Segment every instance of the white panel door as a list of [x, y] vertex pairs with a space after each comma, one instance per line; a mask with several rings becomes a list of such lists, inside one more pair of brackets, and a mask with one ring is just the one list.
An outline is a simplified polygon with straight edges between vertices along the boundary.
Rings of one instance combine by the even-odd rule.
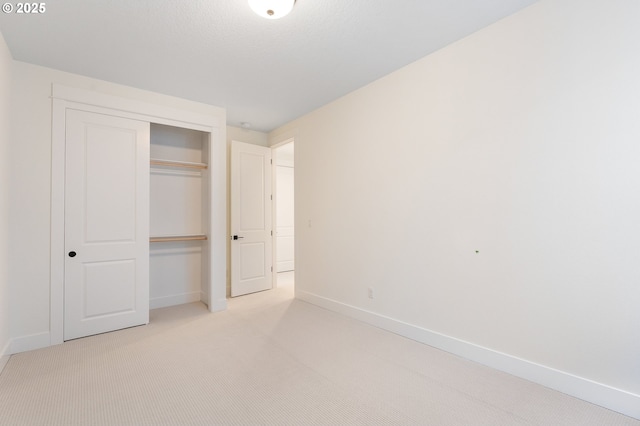
[[272, 275], [271, 168], [271, 149], [264, 147], [233, 141], [231, 150], [231, 296], [233, 297], [264, 290], [272, 289]]
[[67, 110], [66, 123], [65, 204], [65, 235], [64, 340], [76, 338], [148, 323], [149, 309], [149, 123], [83, 111]]
[[294, 271], [294, 168], [285, 166], [276, 166], [276, 173], [277, 188], [276, 193], [276, 262], [277, 272]]

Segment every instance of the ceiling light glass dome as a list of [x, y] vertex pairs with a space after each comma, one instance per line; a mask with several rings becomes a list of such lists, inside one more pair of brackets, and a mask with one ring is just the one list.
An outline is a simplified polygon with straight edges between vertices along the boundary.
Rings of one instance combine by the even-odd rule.
[[249, 0], [248, 2], [253, 11], [260, 16], [269, 19], [278, 19], [285, 16], [290, 13], [296, 0]]

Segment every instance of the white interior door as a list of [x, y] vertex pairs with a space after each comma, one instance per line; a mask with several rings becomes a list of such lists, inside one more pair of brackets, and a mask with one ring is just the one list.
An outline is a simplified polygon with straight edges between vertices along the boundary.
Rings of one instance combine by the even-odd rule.
[[277, 182], [276, 199], [276, 262], [277, 272], [284, 272], [294, 270], [294, 168], [289, 166], [283, 166], [278, 164], [276, 168], [276, 178]]
[[271, 149], [265, 147], [233, 141], [231, 149], [231, 296], [233, 297], [264, 290], [272, 289], [272, 261], [271, 178]]
[[148, 323], [149, 309], [149, 123], [83, 111], [67, 110], [66, 123], [65, 204], [65, 237], [64, 340], [71, 339]]

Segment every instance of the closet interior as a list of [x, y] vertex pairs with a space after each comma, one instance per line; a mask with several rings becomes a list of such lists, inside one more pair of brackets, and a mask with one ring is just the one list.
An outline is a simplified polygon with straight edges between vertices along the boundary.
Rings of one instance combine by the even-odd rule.
[[208, 165], [210, 145], [210, 133], [159, 124], [152, 123], [150, 130], [150, 217], [149, 305], [151, 309], [198, 301], [209, 304], [210, 272], [209, 257], [210, 245], [210, 171]]

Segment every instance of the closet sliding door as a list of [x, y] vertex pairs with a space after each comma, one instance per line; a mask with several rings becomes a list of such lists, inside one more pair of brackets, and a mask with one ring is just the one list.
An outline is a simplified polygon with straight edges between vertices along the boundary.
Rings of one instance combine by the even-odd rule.
[[66, 117], [65, 217], [64, 340], [72, 339], [148, 323], [149, 319], [149, 142], [150, 124], [146, 122], [83, 111], [68, 109]]

